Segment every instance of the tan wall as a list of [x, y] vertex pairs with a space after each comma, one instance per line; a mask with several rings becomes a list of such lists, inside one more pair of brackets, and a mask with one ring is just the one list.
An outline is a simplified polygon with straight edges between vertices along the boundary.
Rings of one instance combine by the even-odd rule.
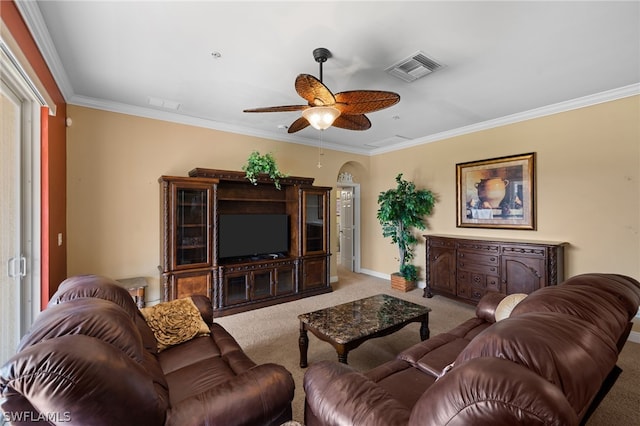
[[[314, 177], [316, 185], [335, 187], [340, 168], [350, 160], [368, 166], [369, 157], [324, 150], [321, 169], [317, 167], [318, 151], [316, 147], [286, 143], [92, 109], [69, 105], [68, 114], [74, 122], [68, 130], [67, 152], [68, 224], [68, 274], [98, 273], [117, 279], [143, 275], [151, 284], [149, 300], [159, 299], [159, 186], [157, 180], [161, 175], [187, 176], [189, 171], [196, 167], [233, 170], [240, 170], [252, 150], [273, 153], [280, 170], [290, 175]], [[331, 258], [331, 275], [336, 276], [336, 256]], [[336, 237], [334, 226], [331, 241], [334, 252]], [[335, 216], [335, 198], [332, 197], [331, 213]]]
[[[640, 125], [640, 96], [602, 104], [371, 157], [325, 150], [322, 168], [317, 169], [318, 148], [273, 141], [72, 106], [68, 110], [74, 124], [68, 131], [68, 270], [70, 275], [81, 273], [102, 273], [112, 277], [145, 276], [157, 281], [159, 234], [158, 189], [157, 178], [164, 174], [186, 175], [193, 167], [203, 167], [239, 170], [252, 150], [273, 152], [281, 169], [292, 175], [315, 177], [318, 185], [334, 186], [340, 169], [354, 172], [354, 181], [361, 184], [362, 204], [362, 269], [384, 274], [397, 270], [397, 249], [382, 237], [375, 215], [377, 194], [395, 185], [394, 178], [398, 172], [437, 193], [438, 201], [434, 214], [429, 220], [429, 232], [452, 234], [567, 241], [566, 276], [587, 272], [616, 272], [640, 278]], [[537, 152], [537, 231], [456, 228], [455, 163], [525, 153]], [[419, 245], [416, 264], [424, 271], [424, 245]], [[336, 276], [336, 259], [333, 255], [331, 276]], [[332, 227], [332, 247], [335, 252], [335, 231]], [[335, 214], [335, 200], [333, 196], [331, 212]]]
[[[376, 172], [372, 180], [372, 191], [376, 193], [393, 186], [395, 173], [403, 172], [405, 178], [413, 179], [418, 186], [430, 188], [439, 198], [434, 215], [429, 220], [429, 232], [438, 233], [563, 241], [569, 242], [565, 260], [567, 276], [588, 272], [616, 272], [640, 279], [640, 97], [637, 96], [457, 137], [371, 158], [371, 170]], [[537, 171], [537, 231], [456, 228], [456, 163], [485, 159], [536, 151]], [[368, 251], [362, 256], [363, 267], [391, 273], [396, 267], [393, 246], [384, 246], [378, 232], [365, 232], [364, 247], [377, 247], [375, 252]], [[362, 229], [380, 229], [371, 211], [375, 206], [374, 196], [363, 202], [363, 211], [370, 215]], [[424, 245], [420, 245], [420, 265], [424, 266]]]

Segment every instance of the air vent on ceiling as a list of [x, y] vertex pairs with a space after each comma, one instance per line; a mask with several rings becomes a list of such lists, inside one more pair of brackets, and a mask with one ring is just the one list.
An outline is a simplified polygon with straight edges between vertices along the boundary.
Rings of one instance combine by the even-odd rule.
[[433, 72], [442, 67], [442, 65], [427, 56], [422, 52], [419, 51], [409, 57], [404, 59], [389, 67], [385, 71], [391, 75], [401, 79], [407, 82], [412, 82]]

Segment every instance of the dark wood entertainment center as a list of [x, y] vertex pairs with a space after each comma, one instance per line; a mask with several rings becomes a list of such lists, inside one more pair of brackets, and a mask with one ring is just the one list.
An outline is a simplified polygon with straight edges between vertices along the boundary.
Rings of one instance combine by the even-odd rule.
[[423, 296], [430, 298], [435, 293], [475, 304], [487, 291], [496, 291], [504, 294], [523, 293], [528, 294], [542, 287], [556, 285], [564, 280], [564, 247], [568, 244], [564, 242], [499, 239], [474, 237], [439, 235], [423, 235], [426, 239], [426, 285]]
[[[162, 301], [166, 301], [195, 294], [205, 294], [211, 297], [215, 316], [222, 316], [332, 291], [329, 281], [329, 208], [331, 187], [313, 186], [314, 178], [298, 177], [280, 178], [281, 189], [276, 188], [273, 181], [265, 175], [259, 177], [256, 186], [247, 180], [244, 172], [197, 168], [189, 171], [189, 177], [163, 176], [159, 178], [161, 193], [161, 247], [160, 260]], [[289, 220], [289, 243], [287, 252], [267, 253], [229, 258], [219, 258], [220, 239], [219, 227], [221, 215], [286, 215]]]

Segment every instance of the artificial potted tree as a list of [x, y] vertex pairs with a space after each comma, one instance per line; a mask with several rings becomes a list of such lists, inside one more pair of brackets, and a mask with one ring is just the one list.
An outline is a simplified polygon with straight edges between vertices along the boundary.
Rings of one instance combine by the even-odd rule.
[[411, 263], [418, 240], [414, 233], [414, 229], [422, 230], [426, 228], [425, 217], [430, 215], [436, 200], [432, 192], [424, 189], [417, 189], [414, 183], [404, 180], [402, 172], [395, 177], [397, 186], [379, 194], [377, 217], [382, 227], [383, 237], [391, 237], [391, 243], [398, 245], [399, 255], [399, 271], [391, 275], [392, 288], [404, 291], [409, 291], [415, 288], [418, 277], [417, 267]]

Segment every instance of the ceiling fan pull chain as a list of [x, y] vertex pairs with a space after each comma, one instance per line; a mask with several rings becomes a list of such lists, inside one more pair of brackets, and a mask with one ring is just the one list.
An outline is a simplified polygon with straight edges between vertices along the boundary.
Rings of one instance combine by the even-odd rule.
[[324, 156], [323, 149], [323, 134], [324, 130], [320, 130], [320, 142], [318, 155], [318, 159], [317, 168], [321, 168], [322, 167], [322, 163], [321, 161], [323, 154]]

